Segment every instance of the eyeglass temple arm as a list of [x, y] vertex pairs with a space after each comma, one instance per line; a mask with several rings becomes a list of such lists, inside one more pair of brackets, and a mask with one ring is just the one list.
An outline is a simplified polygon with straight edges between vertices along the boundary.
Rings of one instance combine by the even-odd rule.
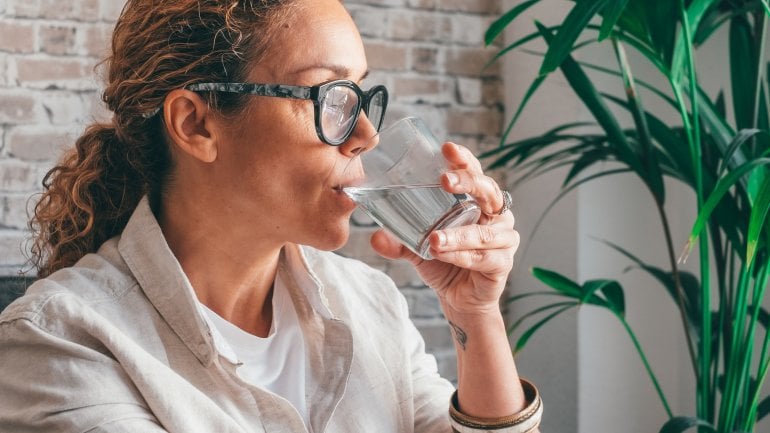
[[[234, 83], [198, 83], [185, 86], [186, 90], [194, 91], [214, 91], [243, 94], [251, 94], [261, 96], [265, 96], [307, 100], [312, 98], [312, 89], [311, 87], [276, 84], [235, 83]], [[149, 119], [157, 114], [162, 109], [159, 107], [154, 110], [142, 116]]]
[[267, 96], [300, 99], [310, 99], [312, 88], [303, 86], [295, 86], [279, 84], [234, 83], [198, 83], [185, 87], [189, 90], [194, 91], [215, 91], [245, 94], [251, 94], [261, 96]]

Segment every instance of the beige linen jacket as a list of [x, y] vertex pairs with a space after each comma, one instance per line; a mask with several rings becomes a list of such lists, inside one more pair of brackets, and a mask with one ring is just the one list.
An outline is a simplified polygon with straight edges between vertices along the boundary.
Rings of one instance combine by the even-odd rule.
[[[145, 198], [135, 211], [122, 235], [105, 243], [96, 254], [89, 254], [76, 264], [32, 285], [26, 294], [0, 314], [0, 432], [175, 432], [180, 433], [275, 432], [306, 432], [302, 418], [285, 399], [242, 381], [234, 370], [238, 367], [216, 352], [211, 333], [197, 306], [194, 291], [166, 242]], [[451, 432], [448, 410], [453, 385], [438, 376], [434, 357], [425, 353], [423, 340], [409, 319], [405, 301], [389, 278], [357, 261], [303, 247], [286, 247], [279, 268], [289, 289], [305, 335], [310, 381], [307, 396], [311, 427], [313, 432]]]

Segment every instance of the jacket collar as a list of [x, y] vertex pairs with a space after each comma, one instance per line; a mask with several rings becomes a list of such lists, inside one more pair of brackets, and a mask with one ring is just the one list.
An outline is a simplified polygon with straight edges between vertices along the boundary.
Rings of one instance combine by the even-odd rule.
[[209, 330], [197, 306], [198, 301], [193, 289], [180, 264], [169, 247], [145, 196], [141, 199], [122, 234], [118, 246], [118, 250], [149, 300], [155, 307], [173, 331], [197, 358], [202, 363], [208, 366], [214, 359], [214, 348], [211, 335], [204, 335], [204, 330]]

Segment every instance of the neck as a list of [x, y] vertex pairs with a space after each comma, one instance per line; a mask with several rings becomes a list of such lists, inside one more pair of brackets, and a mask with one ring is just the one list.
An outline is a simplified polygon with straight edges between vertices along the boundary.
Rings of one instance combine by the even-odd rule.
[[[176, 198], [169, 193], [161, 203], [158, 219], [168, 244], [185, 272], [199, 300], [210, 309], [225, 319], [247, 332], [263, 337], [268, 335], [272, 321], [272, 289], [278, 265], [282, 245], [269, 240], [267, 236], [253, 236], [260, 231], [254, 227], [238, 223], [225, 209], [197, 196], [192, 200], [186, 199], [190, 194], [181, 195]], [[252, 236], [243, 236], [246, 231]]]

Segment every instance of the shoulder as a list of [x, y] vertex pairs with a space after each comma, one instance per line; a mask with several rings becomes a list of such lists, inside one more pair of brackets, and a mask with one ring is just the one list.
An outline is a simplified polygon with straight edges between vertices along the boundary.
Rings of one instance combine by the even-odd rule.
[[30, 320], [40, 326], [53, 319], [60, 320], [81, 314], [87, 309], [93, 309], [119, 299], [138, 286], [117, 250], [117, 238], [106, 242], [97, 253], [88, 254], [71, 267], [62, 269], [45, 278], [38, 280], [29, 287], [24, 295], [13, 302], [0, 315], [0, 325], [22, 319]]

